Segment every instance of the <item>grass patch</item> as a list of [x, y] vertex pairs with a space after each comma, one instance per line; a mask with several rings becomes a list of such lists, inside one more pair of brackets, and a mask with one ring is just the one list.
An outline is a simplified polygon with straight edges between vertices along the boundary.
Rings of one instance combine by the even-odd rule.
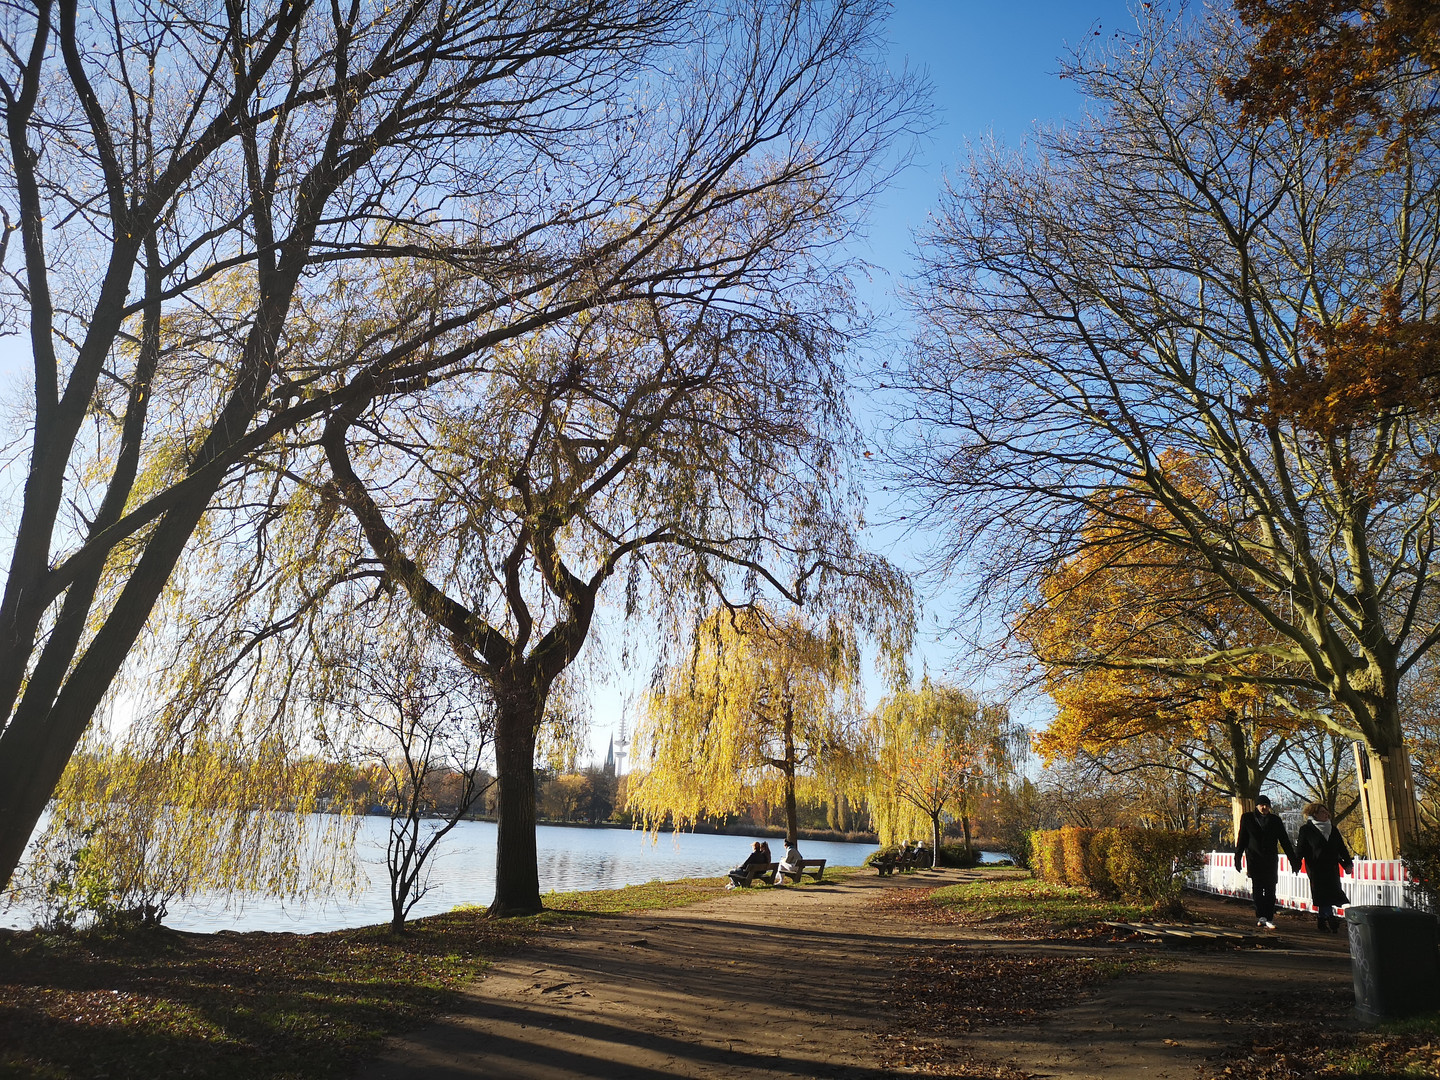
[[[980, 926], [995, 933], [1018, 938], [1034, 938], [1111, 936], [1112, 931], [1100, 925], [1106, 921], [1134, 921], [1155, 918], [1156, 912], [1144, 906], [1103, 899], [1087, 889], [1038, 882], [1023, 871], [998, 871], [984, 879], [931, 889], [893, 890], [882, 894], [876, 903], [883, 909], [904, 917], [957, 925]], [[1175, 919], [1173, 911], [1166, 916]]]
[[[1316, 1063], [1326, 1076], [1365, 1078], [1384, 1077], [1440, 1077], [1440, 1014], [1383, 1023], [1374, 1030], [1350, 1035], [1347, 1040], [1353, 1044], [1340, 1049], [1314, 1049], [1310, 1052], [1321, 1059]], [[1305, 1042], [1300, 1038], [1294, 1050], [1304, 1053]]]
[[1086, 889], [1045, 883], [1026, 878], [993, 880], [963, 883], [934, 890], [925, 898], [934, 908], [950, 916], [951, 920], [969, 925], [984, 925], [999, 932], [1021, 936], [1071, 936], [1095, 932], [1104, 921], [1134, 921], [1153, 917], [1155, 912], [1142, 906], [1103, 899]]
[[663, 908], [676, 908], [717, 898], [726, 894], [726, 877], [712, 878], [690, 878], [671, 881], [657, 881], [624, 887], [619, 889], [545, 894], [542, 899], [547, 910], [559, 912], [580, 912], [598, 914], [611, 914]]

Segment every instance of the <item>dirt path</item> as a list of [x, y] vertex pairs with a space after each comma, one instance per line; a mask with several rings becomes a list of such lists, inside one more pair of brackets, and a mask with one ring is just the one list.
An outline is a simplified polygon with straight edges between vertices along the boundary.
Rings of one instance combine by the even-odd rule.
[[[625, 916], [578, 918], [501, 962], [472, 987], [462, 1010], [387, 1046], [385, 1054], [358, 1072], [359, 1080], [506, 1078], [513, 1080], [794, 1077], [875, 1078], [902, 1075], [911, 1070], [883, 1068], [878, 1034], [895, 1026], [897, 1006], [890, 1002], [896, 963], [918, 951], [953, 944], [988, 952], [1096, 953], [1096, 946], [1017, 943], [961, 928], [880, 917], [874, 906], [881, 890], [932, 887], [972, 875], [949, 871], [885, 880], [866, 874], [829, 886], [760, 890], [682, 909]], [[1278, 936], [1296, 949], [1166, 954], [1165, 969], [1113, 980], [1037, 1023], [973, 1031], [963, 1041], [984, 1058], [1044, 1077], [1192, 1077], [1205, 1058], [1244, 1037], [1241, 1011], [1262, 1004], [1277, 985], [1336, 989], [1349, 981], [1348, 957], [1339, 940], [1304, 935], [1304, 923], [1284, 923]]]

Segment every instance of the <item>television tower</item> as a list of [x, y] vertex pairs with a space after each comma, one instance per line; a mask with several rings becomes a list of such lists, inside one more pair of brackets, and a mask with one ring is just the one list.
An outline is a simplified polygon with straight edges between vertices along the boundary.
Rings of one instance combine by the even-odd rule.
[[615, 774], [619, 776], [624, 774], [624, 762], [627, 755], [628, 742], [627, 729], [627, 719], [623, 714], [618, 734], [613, 743], [613, 748], [615, 764]]

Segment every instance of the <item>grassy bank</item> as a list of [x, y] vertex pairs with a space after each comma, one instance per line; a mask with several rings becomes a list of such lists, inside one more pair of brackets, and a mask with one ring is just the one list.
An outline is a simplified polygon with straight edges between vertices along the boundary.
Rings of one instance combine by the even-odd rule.
[[1024, 870], [990, 870], [991, 878], [920, 892], [898, 892], [886, 895], [881, 903], [900, 915], [925, 920], [984, 927], [987, 931], [1018, 938], [1063, 938], [1109, 936], [1111, 932], [1102, 925], [1107, 921], [1133, 921], [1155, 917], [1149, 909], [1117, 901], [1102, 900], [1089, 890], [1037, 882]]
[[[756, 885], [744, 890], [726, 890], [727, 877], [658, 881], [611, 890], [548, 894], [543, 898], [546, 908], [558, 912], [575, 912], [593, 914], [613, 914], [660, 908], [676, 908], [729, 895], [741, 901], [747, 895], [760, 895], [770, 887]], [[825, 884], [838, 882], [863, 869], [858, 867], [826, 867]], [[807, 876], [799, 886], [786, 884], [775, 888], [809, 888], [816, 884]]]
[[313, 935], [258, 933], [194, 934], [163, 930], [116, 936], [0, 932], [0, 1077], [69, 1078], [105, 1077], [111, 1080], [186, 1077], [243, 1080], [277, 1077], [301, 1080], [346, 1076], [391, 1033], [412, 1028], [457, 1003], [460, 988], [493, 961], [556, 921], [686, 905], [729, 895], [741, 903], [766, 889], [726, 892], [724, 877], [649, 883], [615, 890], [546, 895], [547, 913], [534, 918], [491, 922], [476, 908], [418, 920], [398, 939], [381, 926]]

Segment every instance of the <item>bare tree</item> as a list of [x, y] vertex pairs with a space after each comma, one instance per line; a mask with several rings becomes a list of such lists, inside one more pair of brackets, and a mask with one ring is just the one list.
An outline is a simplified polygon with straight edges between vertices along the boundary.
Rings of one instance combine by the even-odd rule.
[[[116, 679], [191, 541], [279, 512], [288, 462], [274, 440], [341, 407], [371, 411], [473, 373], [485, 351], [620, 297], [686, 295], [737, 274], [737, 264], [697, 248], [660, 260], [675, 236], [724, 232], [743, 196], [813, 178], [816, 204], [832, 211], [847, 197], [822, 177], [855, 178], [910, 115], [908, 83], [877, 84], [862, 59], [876, 14], [869, 3], [750, 5], [736, 13], [683, 0], [455, 0], [229, 3], [212, 8], [126, 2], [93, 10], [48, 1], [0, 12], [0, 103], [5, 117], [2, 257], [12, 324], [27, 331], [34, 361], [33, 431], [0, 616], [0, 881], [7, 880], [77, 741]], [[387, 265], [417, 286], [355, 317], [354, 289], [385, 278]], [[713, 96], [747, 45], [752, 78], [724, 101]], [[225, 489], [230, 517], [200, 528]], [[849, 100], [837, 88], [851, 77], [874, 88]], [[799, 63], [789, 33], [815, 48]], [[764, 151], [789, 164], [772, 170]]]
[[[435, 654], [436, 647], [401, 618], [371, 619], [370, 633], [352, 638], [352, 647], [328, 659], [328, 682], [339, 692], [322, 706], [341, 715], [340, 722], [352, 727], [356, 750], [376, 781], [390, 821], [385, 852], [392, 908], [391, 931], [401, 933], [410, 910], [430, 891], [436, 848], [463, 818], [470, 814], [493, 784], [480, 769], [494, 730], [490, 701], [476, 696], [477, 684], [449, 656]], [[443, 803], [437, 796], [438, 781], [454, 777], [460, 782]]]
[[[1203, 746], [1178, 744], [1152, 737], [1140, 737], [1128, 743], [1094, 752], [1082, 751], [1051, 780], [1055, 794], [1071, 791], [1067, 798], [1079, 806], [1100, 802], [1102, 818], [1113, 823], [1181, 830], [1199, 830], [1208, 816], [1218, 816], [1226, 790], [1218, 783], [1214, 763]], [[1088, 789], [1083, 796], [1073, 789]]]
[[[1215, 86], [1244, 53], [1234, 26], [1218, 16], [1171, 24], [1146, 13], [1137, 34], [1106, 54], [1079, 58], [1069, 71], [1091, 100], [1091, 117], [1073, 129], [1041, 133], [1032, 155], [982, 152], [952, 189], [926, 245], [924, 286], [916, 298], [929, 327], [901, 384], [912, 439], [896, 450], [897, 463], [930, 519], [948, 530], [950, 559], [974, 559], [982, 593], [1003, 604], [1021, 606], [1041, 574], [1089, 545], [1088, 525], [1103, 520], [1108, 539], [1175, 549], [1257, 614], [1274, 640], [1135, 660], [1136, 666], [1164, 674], [1265, 688], [1300, 718], [1367, 745], [1372, 779], [1364, 792], [1374, 855], [1390, 858], [1415, 830], [1415, 804], [1398, 694], [1403, 677], [1440, 639], [1432, 562], [1440, 525], [1436, 425], [1397, 406], [1361, 424], [1316, 432], [1254, 406], [1249, 395], [1307, 369], [1326, 330], [1400, 304], [1407, 317], [1430, 318], [1440, 243], [1440, 158], [1430, 136], [1413, 138], [1399, 172], [1361, 155], [1339, 171], [1327, 141], [1285, 123], [1243, 127]], [[1274, 668], [1236, 661], [1275, 658]]]
[[1275, 778], [1278, 785], [1301, 801], [1317, 801], [1326, 805], [1337, 824], [1344, 822], [1360, 805], [1360, 794], [1357, 787], [1355, 762], [1352, 744], [1347, 740], [1328, 731], [1310, 731], [1292, 741], [1286, 748], [1284, 758], [1285, 769], [1277, 770]]

